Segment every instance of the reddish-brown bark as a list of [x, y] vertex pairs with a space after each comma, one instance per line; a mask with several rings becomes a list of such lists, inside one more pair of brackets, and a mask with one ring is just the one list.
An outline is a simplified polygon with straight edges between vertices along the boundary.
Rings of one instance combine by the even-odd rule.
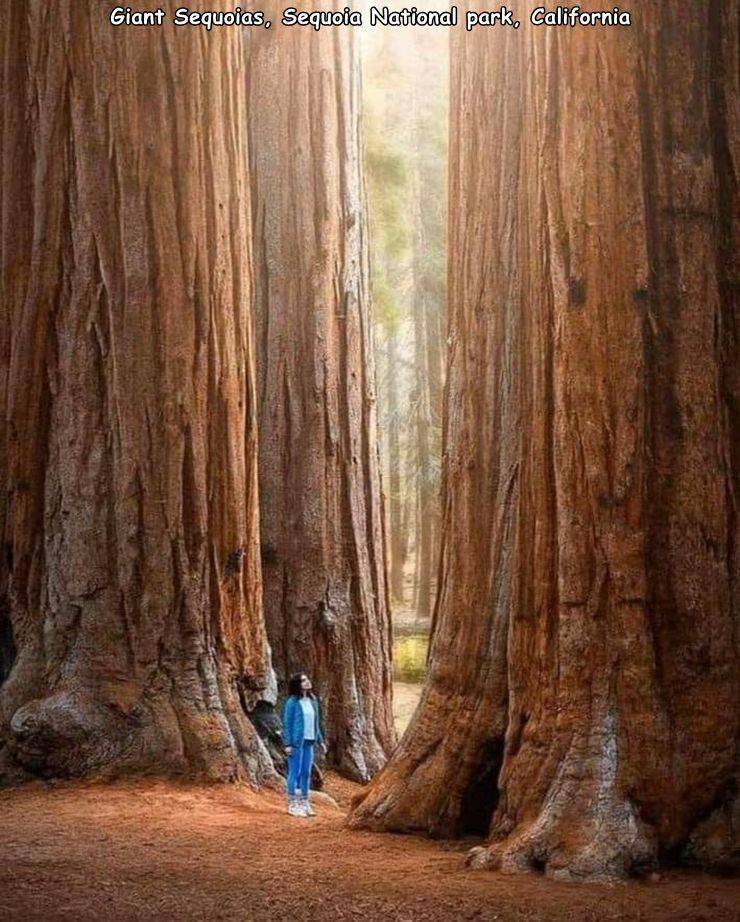
[[142, 769], [188, 772], [219, 779], [246, 776], [255, 781], [274, 775], [271, 763], [245, 713], [268, 683], [269, 662], [260, 604], [253, 371], [250, 317], [250, 218], [243, 38], [237, 28], [205, 36], [195, 29], [110, 27], [105, 9], [94, 0], [10, 3], [0, 19], [0, 51], [3, 70], [1, 221], [2, 316], [0, 320], [0, 533], [0, 615], [8, 673], [0, 691], [1, 758], [8, 778], [17, 767], [47, 775]]
[[357, 49], [353, 31], [286, 29], [259, 35], [252, 44], [250, 59], [250, 139], [253, 179], [260, 450], [260, 491], [265, 617], [276, 669], [283, 689], [290, 672], [304, 670], [311, 675], [325, 707], [329, 759], [346, 775], [364, 781], [381, 767], [396, 740], [391, 708], [390, 629], [382, 523], [373, 352], [367, 279], [367, 258], [360, 159]]
[[617, 876], [676, 853], [708, 864], [731, 861], [738, 820], [735, 797], [738, 685], [738, 348], [732, 232], [736, 213], [737, 11], [732, 3], [669, 2], [641, 6], [632, 29], [532, 29], [473, 33], [453, 39], [450, 259], [450, 355], [447, 403], [442, 571], [427, 683], [419, 709], [392, 760], [356, 808], [353, 823], [385, 828], [449, 832], [490, 822], [491, 844], [470, 856], [473, 863], [577, 877]]

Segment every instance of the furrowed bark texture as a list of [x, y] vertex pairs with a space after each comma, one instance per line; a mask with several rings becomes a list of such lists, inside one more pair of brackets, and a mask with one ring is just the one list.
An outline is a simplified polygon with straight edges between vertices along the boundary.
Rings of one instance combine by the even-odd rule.
[[354, 825], [448, 833], [489, 823], [491, 844], [471, 854], [471, 863], [569, 877], [614, 877], [677, 854], [708, 865], [732, 862], [738, 822], [736, 794], [738, 557], [737, 538], [738, 355], [732, 225], [736, 210], [737, 14], [732, 5], [697, 2], [645, 5], [631, 30], [549, 29], [467, 35], [453, 39], [450, 261], [450, 364], [447, 391], [442, 571], [427, 682], [419, 709], [392, 759], [354, 811]]
[[250, 227], [243, 42], [237, 29], [208, 35], [192, 29], [111, 27], [100, 3], [62, 0], [9, 4], [0, 27], [4, 96], [0, 127], [3, 177], [0, 191], [2, 287], [0, 476], [4, 486], [1, 496], [0, 622], [9, 672], [0, 690], [0, 725], [6, 778], [16, 769], [54, 775], [131, 770], [190, 773], [217, 779], [244, 777], [256, 782], [274, 776], [272, 765], [244, 711], [267, 693], [271, 667], [261, 613], [249, 255]]
[[260, 453], [261, 534], [266, 625], [281, 686], [294, 671], [309, 672], [324, 704], [330, 760], [348, 776], [364, 781], [382, 766], [395, 741], [391, 707], [391, 647], [381, 508], [379, 460], [376, 439], [376, 405], [360, 154], [357, 50], [351, 31], [284, 30], [255, 38], [250, 55], [250, 140], [253, 176]]

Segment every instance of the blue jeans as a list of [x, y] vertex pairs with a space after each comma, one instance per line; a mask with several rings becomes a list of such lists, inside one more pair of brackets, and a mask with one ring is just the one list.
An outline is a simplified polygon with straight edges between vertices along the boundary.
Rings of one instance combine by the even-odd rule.
[[304, 797], [308, 796], [310, 786], [311, 772], [314, 755], [314, 740], [304, 740], [300, 746], [293, 748], [288, 760], [287, 794], [293, 795], [299, 786]]

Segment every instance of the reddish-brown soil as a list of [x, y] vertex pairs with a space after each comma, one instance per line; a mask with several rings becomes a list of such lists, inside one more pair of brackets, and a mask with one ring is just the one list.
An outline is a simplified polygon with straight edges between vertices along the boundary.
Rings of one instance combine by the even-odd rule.
[[[471, 842], [434, 842], [421, 838], [345, 830], [343, 810], [320, 804], [316, 820], [298, 820], [285, 815], [279, 795], [232, 786], [208, 787], [149, 780], [111, 784], [93, 783], [38, 784], [0, 792], [0, 829], [3, 835], [0, 868], [0, 919], [21, 922], [38, 919], [99, 920], [186, 919], [298, 920], [400, 920], [611, 920], [735, 920], [740, 918], [740, 881], [675, 872], [654, 880], [611, 885], [561, 884], [537, 877], [513, 876], [464, 869], [464, 855]], [[327, 789], [345, 806], [356, 787], [330, 776]]]

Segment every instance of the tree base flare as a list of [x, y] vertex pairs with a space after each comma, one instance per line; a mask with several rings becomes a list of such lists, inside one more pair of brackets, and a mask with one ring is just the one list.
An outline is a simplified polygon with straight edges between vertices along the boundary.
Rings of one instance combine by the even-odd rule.
[[0, 761], [0, 783], [7, 785], [21, 782], [31, 777], [77, 777], [94, 775], [105, 777], [136, 773], [154, 773], [167, 776], [183, 776], [218, 782], [245, 781], [255, 786], [279, 786], [279, 780], [265, 746], [246, 715], [227, 698], [220, 707], [207, 708], [186, 699], [160, 695], [146, 698], [134, 695], [128, 686], [104, 696], [81, 690], [59, 691], [47, 697], [31, 700], [15, 711], [6, 730], [3, 757]]
[[529, 830], [488, 846], [474, 848], [468, 853], [466, 864], [473, 868], [491, 868], [507, 873], [544, 873], [549, 879], [591, 881], [622, 879], [657, 866], [657, 848], [653, 836], [634, 816], [626, 805], [624, 822], [620, 824], [609, 823], [592, 829], [589, 837], [580, 830], [555, 825], [549, 828], [538, 822]]
[[[607, 814], [582, 823], [562, 821], [549, 817], [547, 806], [536, 821], [522, 831], [515, 831], [503, 839], [469, 850], [465, 865], [474, 869], [485, 868], [510, 873], [539, 873], [556, 880], [595, 881], [623, 879], [653, 871], [658, 867], [660, 854], [657, 838], [652, 829], [640, 820], [632, 804], [626, 801], [613, 805]], [[736, 799], [721, 806], [695, 827], [682, 849], [672, 852], [680, 862], [722, 873], [736, 872], [740, 866], [740, 807]]]

